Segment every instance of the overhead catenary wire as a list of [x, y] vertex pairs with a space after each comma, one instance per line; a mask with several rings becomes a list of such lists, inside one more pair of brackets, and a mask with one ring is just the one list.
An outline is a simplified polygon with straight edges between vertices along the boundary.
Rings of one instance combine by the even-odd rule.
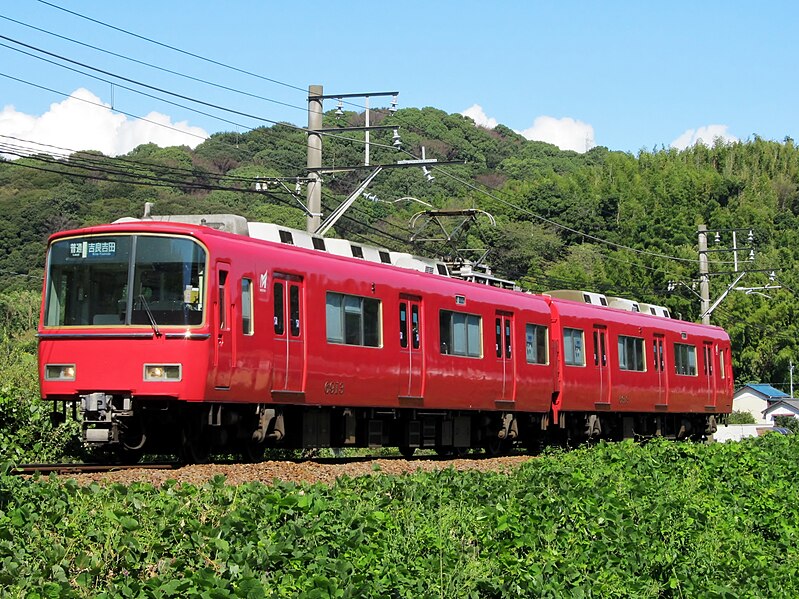
[[[270, 192], [257, 191], [249, 187], [245, 188], [232, 187], [167, 179], [163, 177], [151, 177], [138, 174], [130, 176], [126, 173], [95, 167], [69, 165], [54, 159], [38, 155], [30, 156], [20, 156], [48, 164], [50, 167], [37, 166], [23, 163], [18, 166], [35, 170], [59, 174], [63, 176], [102, 181], [133, 184], [149, 187], [173, 187], [178, 186], [197, 190], [220, 191], [231, 191], [261, 195], [269, 197], [279, 202], [293, 207], [292, 203], [287, 199]], [[369, 224], [345, 215], [343, 218], [373, 232], [382, 237], [403, 243], [405, 240], [385, 232]], [[16, 154], [13, 149], [3, 148], [0, 143], [0, 153]], [[73, 172], [65, 171], [65, 167], [83, 169], [91, 172]], [[112, 178], [100, 175], [113, 175], [117, 178]]]
[[[312, 131], [305, 127], [299, 126], [238, 110], [175, 92], [86, 64], [15, 39], [0, 34], [0, 38], [23, 47], [86, 69], [136, 85], [144, 88], [220, 111], [266, 123], [285, 126], [306, 133], [310, 133], [336, 139], [341, 139], [357, 143], [366, 144], [366, 140], [361, 140], [327, 131]], [[117, 83], [37, 55], [0, 42], [1, 46], [31, 57], [103, 82], [110, 85], [115, 85], [125, 90], [175, 106], [239, 127], [253, 131], [254, 127], [233, 121], [177, 102]], [[370, 142], [371, 146], [395, 149], [392, 145], [375, 142]]]
[[304, 106], [300, 106], [249, 92], [244, 90], [231, 87], [189, 75], [125, 55], [66, 36], [14, 19], [4, 15], [0, 15], [0, 18], [37, 31], [100, 52], [131, 62], [199, 83], [249, 97], [304, 111], [308, 109]]
[[[598, 243], [605, 244], [620, 249], [625, 249], [638, 254], [670, 260], [694, 262], [694, 260], [669, 255], [635, 248], [607, 240], [596, 236], [573, 228], [543, 216], [537, 214], [531, 211], [506, 200], [493, 193], [477, 187], [477, 186], [454, 175], [440, 167], [434, 167], [436, 171], [455, 180], [476, 192], [484, 194], [499, 202], [515, 209], [523, 212], [541, 221]], [[67, 58], [5, 36], [0, 35], [0, 38], [6, 39], [10, 41], [74, 64], [78, 64], [83, 67], [150, 89], [203, 105], [247, 117], [266, 121], [277, 125], [277, 121], [235, 110], [218, 105], [193, 98], [138, 81], [72, 60]], [[72, 11], [66, 10], [68, 12], [106, 26], [108, 26], [128, 34], [134, 35], [149, 42], [158, 44], [173, 50], [223, 66], [241, 71], [241, 70], [200, 56], [156, 41], [101, 22]], [[217, 116], [198, 111], [198, 113], [243, 127], [249, 128], [238, 123], [233, 123]], [[43, 3], [56, 8], [62, 9], [51, 3], [40, 0]], [[297, 86], [288, 86], [301, 91], [305, 91], [304, 89]], [[156, 99], [174, 104], [162, 98], [151, 96]], [[176, 104], [181, 107], [191, 110], [196, 110], [182, 105]], [[307, 129], [298, 126], [297, 128], [307, 132]], [[250, 75], [258, 76], [253, 73], [242, 71]], [[360, 141], [345, 137], [345, 139], [352, 141]], [[144, 93], [137, 90], [130, 90], [139, 93]], [[375, 143], [374, 145], [379, 146], [384, 144]], [[414, 156], [408, 152], [405, 152], [409, 155]], [[268, 78], [265, 79], [276, 82]]]
[[[44, 0], [37, 0], [45, 5], [118, 32], [184, 55], [189, 57], [258, 79], [301, 92], [305, 95], [308, 90], [303, 87], [272, 78], [203, 56], [131, 31], [88, 16]], [[344, 100], [344, 103], [365, 110], [365, 106]]]
[[70, 164], [87, 162], [103, 166], [116, 162], [133, 167], [139, 167], [150, 170], [167, 171], [173, 173], [179, 173], [192, 176], [200, 176], [212, 179], [239, 181], [250, 184], [261, 182], [265, 180], [286, 182], [307, 181], [307, 179], [293, 176], [278, 177], [266, 176], [247, 177], [236, 175], [217, 173], [173, 166], [168, 166], [158, 163], [132, 159], [128, 157], [96, 157], [90, 154], [84, 154], [76, 150], [0, 134], [0, 139], [8, 139], [20, 142], [16, 144], [5, 142], [0, 142], [3, 146], [22, 151], [34, 152], [33, 145], [48, 149], [44, 151], [54, 157], [68, 160]]

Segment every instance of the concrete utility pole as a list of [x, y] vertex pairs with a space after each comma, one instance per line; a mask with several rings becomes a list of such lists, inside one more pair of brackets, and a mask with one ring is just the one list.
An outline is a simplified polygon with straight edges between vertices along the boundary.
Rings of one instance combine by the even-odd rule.
[[323, 120], [323, 85], [310, 85], [308, 100], [308, 131], [307, 158], [308, 176], [310, 180], [307, 189], [307, 207], [309, 214], [307, 218], [307, 230], [310, 234], [317, 230], [321, 223], [321, 175], [319, 170], [322, 165], [322, 136], [320, 132]]
[[709, 276], [707, 250], [707, 229], [706, 225], [698, 225], [698, 232], [699, 262], [700, 291], [702, 323], [706, 325], [710, 325], [710, 315]]
[[[755, 258], [754, 239], [753, 229], [715, 229], [709, 232], [715, 233], [715, 243], [719, 244], [721, 240], [721, 233], [732, 233], [732, 248], [725, 247], [714, 249], [708, 249], [707, 238], [708, 232], [707, 225], [698, 225], [699, 274], [700, 278], [701, 319], [703, 324], [710, 324], [710, 317], [731, 291], [740, 291], [749, 294], [755, 293], [769, 298], [763, 291], [777, 289], [781, 289], [780, 285], [768, 284], [764, 286], [750, 287], [737, 287], [738, 283], [749, 273], [770, 272], [769, 279], [772, 284], [776, 279], [776, 275], [773, 269], [755, 269], [750, 267]], [[720, 252], [727, 255], [732, 254], [734, 267], [733, 272], [709, 272], [708, 254], [713, 252]], [[711, 274], [718, 275], [736, 275], [734, 279], [714, 302], [710, 304], [709, 279]], [[737, 233], [748, 231], [747, 238], [747, 246], [739, 247]], [[748, 268], [739, 262], [738, 252], [748, 250]]]

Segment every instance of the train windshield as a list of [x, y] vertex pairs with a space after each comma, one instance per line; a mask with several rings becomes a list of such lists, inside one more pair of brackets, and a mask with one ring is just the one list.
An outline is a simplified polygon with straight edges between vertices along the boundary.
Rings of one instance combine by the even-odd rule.
[[49, 249], [44, 326], [197, 325], [202, 323], [205, 303], [204, 282], [206, 267], [206, 252], [199, 244], [189, 238], [146, 235], [97, 235], [65, 239], [53, 243]]

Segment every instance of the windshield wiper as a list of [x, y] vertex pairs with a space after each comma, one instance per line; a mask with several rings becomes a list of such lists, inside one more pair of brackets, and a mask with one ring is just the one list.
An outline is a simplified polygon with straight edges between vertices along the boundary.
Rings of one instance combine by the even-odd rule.
[[146, 313], [157, 338], [162, 335], [147, 301], [143, 294], [138, 296]]

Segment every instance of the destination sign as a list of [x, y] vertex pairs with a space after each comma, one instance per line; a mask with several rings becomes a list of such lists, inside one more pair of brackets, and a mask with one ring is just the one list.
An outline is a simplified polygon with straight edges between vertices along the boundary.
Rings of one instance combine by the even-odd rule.
[[70, 256], [80, 258], [107, 257], [115, 255], [116, 251], [116, 241], [98, 241], [92, 242], [84, 241], [82, 242], [71, 242], [69, 245]]

